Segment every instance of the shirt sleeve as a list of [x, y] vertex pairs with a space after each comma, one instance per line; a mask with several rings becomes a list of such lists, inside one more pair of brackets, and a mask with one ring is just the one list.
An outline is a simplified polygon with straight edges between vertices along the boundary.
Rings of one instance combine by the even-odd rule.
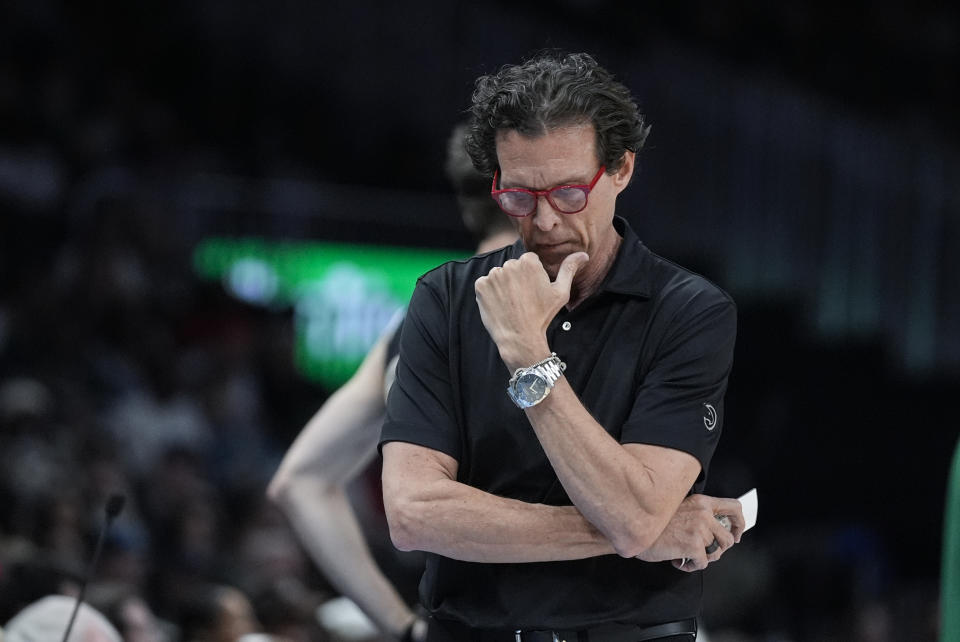
[[451, 382], [447, 304], [432, 285], [421, 279], [416, 286], [401, 330], [396, 378], [387, 399], [387, 413], [380, 440], [380, 447], [388, 441], [404, 441], [437, 450], [459, 459], [460, 455], [460, 438], [455, 417], [454, 391]]
[[736, 332], [736, 307], [730, 299], [726, 298], [707, 306], [681, 312], [670, 319], [652, 362], [640, 386], [633, 407], [622, 432], [621, 441], [625, 443], [643, 443], [667, 447], [690, 453], [700, 461], [702, 471], [698, 483], [703, 482], [722, 429], [724, 417], [724, 396], [732, 363]]

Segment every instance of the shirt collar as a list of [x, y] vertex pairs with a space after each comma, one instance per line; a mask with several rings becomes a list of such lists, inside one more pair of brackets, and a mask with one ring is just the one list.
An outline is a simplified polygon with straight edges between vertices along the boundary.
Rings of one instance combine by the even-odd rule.
[[652, 289], [650, 279], [653, 257], [651, 252], [642, 243], [627, 221], [619, 216], [615, 216], [613, 222], [615, 228], [622, 238], [621, 244], [615, 261], [599, 289], [603, 291], [649, 298]]

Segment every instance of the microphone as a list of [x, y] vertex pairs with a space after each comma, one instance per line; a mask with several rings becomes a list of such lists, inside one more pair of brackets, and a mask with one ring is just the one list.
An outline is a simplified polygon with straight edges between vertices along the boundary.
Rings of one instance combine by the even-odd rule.
[[67, 642], [83, 599], [88, 582], [92, 577], [101, 553], [106, 534], [112, 522], [122, 512], [126, 497], [122, 494], [116, 493], [110, 495], [105, 506], [105, 518], [99, 534], [94, 554], [88, 567], [82, 579], [76, 602], [64, 634], [62, 642]]

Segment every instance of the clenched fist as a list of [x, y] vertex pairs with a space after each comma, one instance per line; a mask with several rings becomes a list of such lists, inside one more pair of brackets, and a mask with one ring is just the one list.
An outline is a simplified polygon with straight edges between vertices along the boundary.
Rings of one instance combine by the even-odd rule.
[[[740, 501], [730, 498], [718, 498], [697, 494], [686, 497], [664, 530], [653, 545], [638, 557], [643, 560], [652, 562], [670, 560], [676, 568], [687, 572], [705, 569], [709, 563], [718, 560], [724, 552], [740, 540], [745, 524]], [[718, 514], [725, 516], [731, 525], [729, 531], [717, 518]], [[707, 549], [715, 541], [718, 545], [708, 554]]]
[[511, 372], [518, 367], [527, 366], [548, 356], [550, 352], [546, 338], [546, 329], [559, 310], [570, 301], [571, 284], [578, 270], [587, 263], [589, 257], [583, 251], [570, 254], [562, 262], [555, 281], [551, 281], [538, 256], [532, 252], [527, 252], [518, 259], [510, 259], [500, 267], [495, 267], [485, 276], [479, 278], [475, 283], [476, 298], [483, 323], [499, 350], [501, 357]]

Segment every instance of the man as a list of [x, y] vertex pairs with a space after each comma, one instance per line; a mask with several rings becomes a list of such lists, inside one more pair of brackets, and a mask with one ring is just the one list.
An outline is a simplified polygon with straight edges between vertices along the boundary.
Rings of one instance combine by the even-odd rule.
[[[389, 580], [377, 566], [366, 543], [361, 526], [347, 497], [345, 486], [362, 471], [374, 456], [385, 406], [385, 393], [393, 379], [397, 349], [396, 324], [390, 324], [352, 378], [332, 395], [307, 424], [284, 458], [268, 489], [268, 495], [284, 512], [314, 561], [334, 587], [351, 600], [386, 634], [400, 638], [411, 629], [415, 615]], [[487, 252], [513, 243], [518, 235], [488, 196], [488, 183], [474, 168], [464, 148], [465, 125], [458, 125], [449, 139], [445, 171], [455, 190], [461, 215], [467, 228], [479, 241], [478, 252]]]
[[493, 180], [492, 197], [514, 222], [522, 240], [499, 251], [439, 267], [421, 278], [412, 298], [402, 332], [399, 363], [381, 439], [384, 496], [391, 537], [399, 549], [429, 552], [419, 596], [431, 615], [428, 640], [569, 640], [611, 642], [695, 638], [703, 569], [738, 540], [744, 525], [739, 501], [700, 496], [722, 425], [724, 394], [732, 360], [736, 315], [733, 301], [715, 285], [647, 251], [625, 220], [614, 215], [617, 196], [628, 186], [648, 129], [629, 91], [586, 54], [542, 56], [477, 80], [467, 145], [476, 167]]

